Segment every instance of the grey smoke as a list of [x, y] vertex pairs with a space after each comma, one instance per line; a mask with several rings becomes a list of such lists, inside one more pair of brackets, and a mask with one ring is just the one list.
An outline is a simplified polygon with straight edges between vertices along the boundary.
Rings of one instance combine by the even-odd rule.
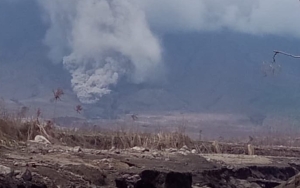
[[93, 103], [97, 101], [104, 95], [110, 93], [109, 87], [115, 84], [125, 75], [129, 76], [133, 82], [139, 83], [147, 80], [161, 61], [161, 48], [158, 40], [150, 30], [144, 13], [134, 1], [128, 0], [46, 0], [38, 1], [46, 11], [45, 20], [50, 26], [45, 38], [45, 42], [50, 48], [49, 56], [55, 62], [62, 60], [64, 65], [70, 72], [72, 76], [71, 84], [81, 102], [86, 103]]

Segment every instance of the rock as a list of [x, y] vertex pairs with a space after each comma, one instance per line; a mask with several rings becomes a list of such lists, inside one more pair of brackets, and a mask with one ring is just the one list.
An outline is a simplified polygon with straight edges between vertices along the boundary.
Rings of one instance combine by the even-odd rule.
[[51, 144], [51, 142], [43, 136], [39, 135], [36, 135], [38, 136], [35, 136], [34, 141], [35, 142], [46, 144]]
[[154, 157], [158, 157], [159, 156], [158, 152], [153, 152], [152, 155]]
[[191, 153], [196, 154], [197, 152], [197, 150], [196, 149], [192, 149]]
[[184, 155], [185, 156], [189, 154], [185, 151], [180, 151], [177, 153]]
[[296, 188], [300, 187], [300, 173], [296, 175], [291, 178], [287, 181], [276, 187], [277, 188]]
[[190, 173], [186, 173], [172, 172], [166, 173], [153, 170], [145, 170], [139, 175], [128, 176], [123, 176], [120, 178], [116, 179], [116, 187], [119, 188], [126, 188], [130, 187], [139, 188], [157, 188], [161, 187], [168, 188], [192, 188], [192, 176]]
[[169, 148], [165, 150], [166, 152], [173, 153], [179, 151], [177, 149], [173, 148]]
[[80, 146], [76, 146], [72, 149], [74, 150], [72, 151], [77, 153], [82, 151], [82, 150]]
[[139, 152], [149, 152], [149, 149], [141, 147], [136, 146], [131, 149]]
[[[84, 180], [90, 183], [99, 187], [103, 186], [107, 184], [106, 180], [107, 176], [106, 175], [103, 171], [98, 168], [93, 167], [84, 165], [66, 165], [64, 168], [64, 170], [66, 170], [79, 176], [85, 177], [84, 178]], [[81, 186], [84, 187], [88, 187], [86, 186]]]
[[144, 148], [136, 146], [132, 148], [132, 150], [139, 151], [143, 151], [144, 149]]
[[28, 169], [27, 169], [21, 174], [21, 178], [25, 181], [32, 181], [32, 174], [30, 170]]
[[12, 172], [12, 169], [8, 167], [1, 165], [0, 166], [0, 175], [6, 175]]
[[[14, 166], [18, 166], [23, 167], [27, 166], [27, 163], [23, 162], [19, 163], [21, 162], [14, 162]], [[32, 163], [31, 162], [31, 164], [32, 164]]]
[[0, 187], [3, 188], [26, 188], [47, 188], [47, 186], [44, 182], [40, 181], [30, 182], [31, 181], [25, 182], [23, 180], [14, 178], [15, 177], [1, 177], [0, 175]]
[[179, 150], [188, 151], [190, 149], [185, 145]]
[[108, 168], [109, 170], [113, 170], [114, 168], [115, 167], [111, 165], [113, 164], [108, 164]]
[[165, 180], [165, 188], [191, 188], [192, 186], [192, 174], [190, 173], [183, 173], [175, 172], [171, 172], [167, 174]]
[[107, 163], [111, 162], [111, 160], [107, 158], [105, 158], [98, 161], [102, 163]]
[[122, 177], [116, 179], [115, 182], [117, 188], [127, 188], [134, 187], [139, 188], [137, 187], [136, 186], [137, 182], [141, 179], [139, 175], [134, 175], [132, 176], [128, 174], [124, 174], [126, 175], [122, 175]]
[[116, 147], [115, 146], [111, 146], [113, 147], [109, 150], [112, 151], [116, 149]]

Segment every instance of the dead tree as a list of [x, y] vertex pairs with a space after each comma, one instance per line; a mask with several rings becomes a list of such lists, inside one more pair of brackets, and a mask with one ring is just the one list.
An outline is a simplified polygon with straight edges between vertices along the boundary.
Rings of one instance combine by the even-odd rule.
[[274, 54], [272, 60], [272, 62], [271, 63], [267, 63], [263, 62], [262, 72], [263, 72], [264, 77], [268, 76], [268, 73], [271, 73], [271, 75], [275, 75], [275, 73], [276, 71], [281, 69], [281, 66], [277, 63], [276, 58], [279, 54], [290, 57], [295, 58], [300, 58], [300, 56], [291, 54], [289, 53], [277, 50], [273, 50]]
[[61, 88], [57, 88], [57, 89], [52, 91], [54, 96], [54, 101], [55, 99], [54, 103], [55, 101], [54, 107], [53, 118], [53, 122], [55, 121], [56, 107], [58, 99], [59, 100], [61, 100], [61, 98], [64, 94], [64, 92]]
[[75, 110], [79, 115], [83, 109], [81, 105], [77, 105], [75, 108]]
[[287, 53], [282, 51], [274, 50], [273, 53], [274, 51], [273, 59], [273, 63], [277, 62], [276, 61], [276, 57], [279, 53], [280, 54], [294, 58], [300, 58], [300, 56], [295, 55]]
[[138, 119], [137, 115], [133, 114], [132, 113], [131, 117], [133, 121], [139, 120]]

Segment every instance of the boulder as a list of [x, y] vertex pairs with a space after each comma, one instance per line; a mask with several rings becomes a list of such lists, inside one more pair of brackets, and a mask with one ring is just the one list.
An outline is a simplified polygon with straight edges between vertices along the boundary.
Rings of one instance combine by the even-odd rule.
[[287, 181], [276, 187], [277, 188], [300, 188], [300, 173], [291, 178]]
[[51, 144], [51, 142], [43, 136], [39, 135], [36, 135], [38, 136], [35, 136], [34, 141], [35, 142], [46, 144]]
[[0, 175], [6, 175], [12, 172], [11, 168], [1, 165], [0, 166]]
[[76, 146], [72, 149], [74, 150], [72, 151], [77, 153], [82, 151], [82, 150], [80, 146]]
[[167, 188], [191, 188], [192, 186], [192, 175], [189, 173], [170, 172], [169, 172], [166, 176], [165, 180], [165, 184], [164, 187]]
[[27, 169], [21, 174], [21, 178], [25, 181], [32, 181], [32, 174], [30, 170], [28, 169]]
[[138, 152], [149, 152], [149, 149], [141, 147], [136, 146], [131, 149]]

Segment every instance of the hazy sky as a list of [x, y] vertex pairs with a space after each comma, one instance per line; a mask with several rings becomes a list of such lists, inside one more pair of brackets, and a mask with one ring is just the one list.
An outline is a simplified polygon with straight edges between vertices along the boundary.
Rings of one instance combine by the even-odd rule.
[[[209, 31], [215, 31], [226, 29], [239, 32], [259, 35], [270, 34], [300, 37], [300, 2], [296, 0], [170, 0], [31, 0], [39, 5], [41, 12], [38, 16], [47, 28], [42, 40], [49, 48], [48, 56], [55, 63], [63, 63], [65, 67], [70, 73], [72, 77], [71, 83], [74, 91], [83, 103], [92, 103], [98, 101], [102, 96], [110, 92], [110, 86], [117, 84], [119, 79], [125, 76], [135, 83], [140, 83], [158, 77], [158, 72], [164, 67], [163, 56], [164, 50], [161, 38], [164, 33], [171, 33]], [[16, 6], [26, 3], [25, 0], [5, 0]]]
[[300, 2], [296, 0], [231, 0], [221, 1], [223, 0], [158, 0], [143, 0], [139, 2], [145, 11], [149, 21], [154, 27], [168, 32], [177, 31], [191, 31], [214, 30], [225, 28], [246, 33], [263, 34], [287, 34], [300, 37]]

